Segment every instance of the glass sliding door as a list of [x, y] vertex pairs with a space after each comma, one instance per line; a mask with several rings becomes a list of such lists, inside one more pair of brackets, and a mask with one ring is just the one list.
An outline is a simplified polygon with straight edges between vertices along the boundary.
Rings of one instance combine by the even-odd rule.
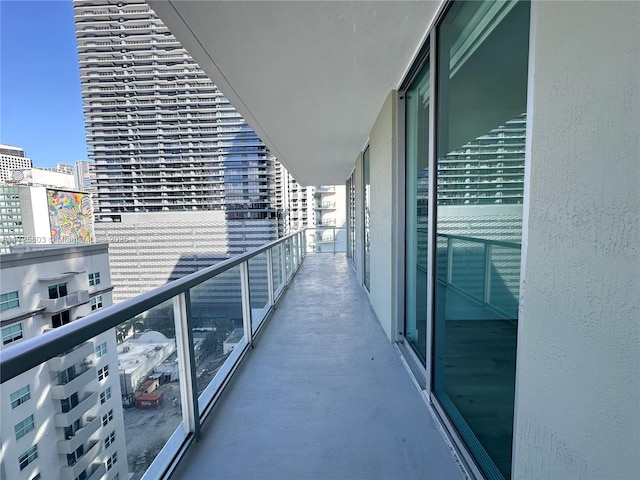
[[432, 387], [437, 400], [488, 478], [510, 478], [520, 267], [529, 26], [529, 3], [524, 1], [492, 2], [453, 2], [437, 28], [437, 132], [436, 143], [437, 171], [435, 253], [435, 304]]
[[356, 197], [355, 174], [353, 171], [347, 182], [347, 204], [348, 216], [347, 220], [348, 226], [348, 242], [347, 255], [351, 262], [355, 264], [355, 253], [356, 237], [355, 239], [356, 231], [355, 225], [356, 219]]
[[364, 236], [363, 242], [364, 250], [364, 260], [363, 264], [364, 282], [365, 287], [370, 291], [370, 204], [371, 200], [370, 181], [370, 160], [369, 147], [367, 147], [363, 154], [363, 203], [364, 213], [363, 222], [364, 226], [363, 230]]
[[406, 280], [405, 337], [423, 364], [426, 364], [427, 295], [427, 284], [429, 179], [429, 119], [430, 97], [430, 67], [428, 60], [406, 92], [406, 235]]

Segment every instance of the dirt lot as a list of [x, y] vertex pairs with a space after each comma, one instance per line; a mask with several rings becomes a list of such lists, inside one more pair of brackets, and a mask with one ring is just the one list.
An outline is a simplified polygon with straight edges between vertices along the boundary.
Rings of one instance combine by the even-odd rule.
[[[180, 401], [179, 382], [175, 381], [160, 386], [156, 391], [163, 394], [164, 402], [158, 409], [146, 409], [132, 408], [124, 409], [124, 418], [129, 470], [132, 475], [131, 480], [136, 480], [140, 479], [157, 454], [182, 421]], [[205, 389], [228, 355], [216, 356], [211, 355], [203, 359], [197, 369], [198, 379], [198, 396]]]
[[179, 402], [179, 382], [172, 382], [159, 387], [156, 391], [163, 394], [164, 404], [157, 409], [146, 409], [130, 408], [124, 410], [125, 433], [128, 455], [129, 472], [133, 474], [130, 480], [139, 480], [142, 475], [169, 438], [181, 422], [181, 408]]

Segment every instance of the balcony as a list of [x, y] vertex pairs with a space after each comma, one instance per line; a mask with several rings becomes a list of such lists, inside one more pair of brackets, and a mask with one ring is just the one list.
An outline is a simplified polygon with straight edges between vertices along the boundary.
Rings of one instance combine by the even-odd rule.
[[94, 353], [94, 348], [92, 342], [85, 342], [70, 351], [59, 356], [55, 357], [48, 361], [49, 369], [52, 372], [59, 372], [79, 363], [88, 356]]
[[176, 478], [204, 478], [213, 467], [221, 478], [381, 478], [463, 478], [429, 413], [423, 398], [413, 384], [392, 344], [388, 342], [373, 313], [367, 299], [344, 255], [319, 255], [308, 255], [273, 317], [217, 409], [215, 418], [177, 473]]
[[[195, 273], [140, 296], [96, 312], [51, 333], [0, 351], [0, 375], [3, 383], [48, 360], [48, 354], [72, 341], [80, 343], [144, 314], [161, 322], [170, 317], [175, 328], [176, 361], [180, 374], [170, 381], [174, 405], [166, 401], [158, 415], [171, 427], [159, 429], [156, 422], [130, 427], [135, 422], [124, 422], [127, 441], [134, 435], [141, 435], [146, 460], [140, 465], [141, 454], [128, 442], [129, 467], [147, 478], [208, 478], [214, 469], [219, 478], [374, 478], [464, 478], [431, 415], [424, 395], [414, 384], [393, 344], [389, 343], [344, 255], [307, 255], [304, 230]], [[55, 415], [55, 426], [66, 427], [97, 404], [97, 393], [90, 394], [68, 413]], [[203, 365], [200, 353], [211, 333], [230, 347]], [[65, 477], [91, 464], [96, 453], [92, 448], [75, 467], [63, 467]], [[216, 324], [200, 324], [213, 321], [211, 311], [224, 318], [223, 306], [231, 311], [229, 328], [223, 333], [226, 317]], [[117, 407], [117, 399], [111, 398], [111, 406]]]
[[96, 463], [91, 465], [90, 470], [88, 474], [87, 480], [97, 480], [103, 477], [107, 471], [104, 462]]
[[70, 381], [62, 385], [55, 385], [51, 386], [51, 391], [52, 399], [59, 400], [67, 398], [72, 394], [79, 391], [84, 387], [88, 385], [93, 381], [97, 383], [96, 368], [90, 367], [80, 373]]
[[317, 202], [315, 205], [315, 209], [318, 210], [335, 210], [336, 206], [336, 202]]
[[60, 478], [63, 480], [72, 480], [77, 478], [81, 473], [87, 469], [97, 457], [101, 450], [102, 442], [97, 442], [92, 445], [89, 448], [81, 458], [72, 466], [65, 466], [60, 469]]
[[89, 300], [89, 295], [88, 290], [79, 290], [81, 291], [69, 292], [66, 296], [54, 299], [42, 299], [40, 303], [40, 308], [45, 308], [45, 311], [51, 313], [59, 312], [66, 309], [74, 307], [81, 304], [87, 303]]
[[80, 446], [86, 443], [91, 435], [97, 431], [101, 424], [99, 416], [93, 418], [89, 418], [84, 426], [76, 431], [69, 439], [64, 440], [60, 440], [57, 442], [58, 448], [58, 452], [62, 455], [70, 454], [76, 451]]
[[56, 427], [62, 428], [72, 424], [88, 412], [91, 408], [95, 406], [98, 398], [98, 393], [94, 392], [95, 393], [86, 394], [78, 404], [68, 412], [62, 413], [56, 413], [54, 416], [54, 423]]

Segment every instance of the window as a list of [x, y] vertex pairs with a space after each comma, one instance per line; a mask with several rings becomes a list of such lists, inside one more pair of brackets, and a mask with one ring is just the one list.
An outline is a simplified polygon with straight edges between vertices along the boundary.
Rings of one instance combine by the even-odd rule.
[[0, 311], [4, 311], [13, 308], [19, 307], [19, 295], [18, 291], [2, 294], [0, 296]]
[[405, 338], [424, 365], [426, 364], [427, 314], [427, 297], [424, 293], [427, 289], [428, 236], [429, 178], [429, 114], [431, 102], [430, 81], [430, 65], [428, 57], [406, 93], [405, 112], [406, 158], [405, 207], [406, 223], [405, 254], [406, 258], [405, 307]]
[[100, 400], [101, 404], [103, 404], [108, 400], [111, 398], [111, 389], [109, 386], [105, 391], [100, 393]]
[[96, 358], [99, 358], [107, 353], [107, 346], [106, 342], [104, 342], [97, 346], [96, 345], [95, 352]]
[[108, 410], [110, 411], [106, 414], [102, 416], [102, 425], [105, 426], [113, 420], [113, 410]]
[[73, 466], [81, 459], [84, 454], [84, 449], [83, 445], [80, 445], [75, 452], [66, 455], [67, 459], [67, 465], [69, 466]]
[[52, 326], [53, 328], [57, 328], [63, 325], [70, 323], [71, 319], [70, 318], [70, 312], [71, 311], [67, 310], [53, 315], [52, 318]]
[[105, 448], [108, 448], [111, 444], [115, 442], [115, 431], [113, 431], [105, 438], [104, 443]]
[[32, 414], [26, 418], [14, 426], [16, 441], [30, 431], [34, 429], [34, 418]]
[[363, 214], [364, 226], [363, 230], [364, 240], [364, 263], [363, 267], [364, 273], [364, 284], [368, 291], [370, 288], [370, 260], [371, 256], [370, 247], [370, 205], [371, 201], [370, 174], [370, 152], [368, 146], [363, 153], [363, 183], [364, 187], [363, 192], [363, 206], [364, 210]]
[[73, 480], [85, 480], [87, 479], [87, 475], [86, 470], [84, 470]]
[[13, 393], [10, 396], [10, 400], [12, 409], [13, 409], [22, 404], [26, 402], [30, 399], [30, 389], [28, 385]]
[[65, 283], [61, 283], [63, 284], [59, 284], [53, 285], [48, 287], [49, 299], [54, 299], [64, 297], [67, 295], [67, 284]]
[[30, 480], [41, 480], [41, 475], [42, 474], [38, 473]]
[[60, 372], [58, 372], [58, 384], [60, 385], [64, 385], [68, 383], [75, 378], [76, 378], [76, 375], [75, 366], [72, 365], [72, 366]]
[[7, 327], [2, 329], [2, 340], [4, 345], [14, 342], [23, 338], [23, 328], [21, 322]]
[[[430, 222], [435, 228], [430, 232], [434, 267], [430, 271], [433, 286], [432, 371], [433, 394], [487, 478], [511, 478], [511, 468], [514, 412], [516, 352], [522, 235], [525, 144], [529, 50], [530, 1], [501, 2], [497, 1], [467, 2], [453, 1], [437, 29], [437, 54], [434, 62], [437, 102], [431, 102], [436, 125], [431, 151], [435, 155], [431, 197], [434, 215]], [[514, 136], [508, 152], [501, 141], [503, 132]]]
[[37, 444], [36, 444], [20, 455], [18, 459], [20, 468], [20, 471], [24, 469], [38, 457], [37, 448]]
[[106, 463], [107, 469], [108, 470], [110, 470], [117, 461], [117, 452], [113, 452], [115, 453], [110, 457], [108, 458]]
[[62, 413], [66, 413], [68, 412], [76, 406], [78, 405], [79, 401], [77, 392], [75, 393], [74, 393], [69, 397], [65, 399], [60, 400]]
[[96, 310], [102, 308], [103, 306], [102, 296], [100, 294], [99, 296], [93, 297], [90, 299], [91, 311]]
[[71, 425], [67, 426], [63, 428], [65, 440], [68, 440], [74, 437], [76, 432], [81, 428], [81, 426], [80, 419], [78, 419]]
[[95, 272], [93, 273], [89, 273], [88, 278], [89, 276], [89, 285], [92, 286], [99, 285], [100, 283], [100, 272]]
[[98, 380], [101, 381], [105, 379], [109, 374], [108, 369], [108, 365], [105, 365], [104, 367], [98, 370]]

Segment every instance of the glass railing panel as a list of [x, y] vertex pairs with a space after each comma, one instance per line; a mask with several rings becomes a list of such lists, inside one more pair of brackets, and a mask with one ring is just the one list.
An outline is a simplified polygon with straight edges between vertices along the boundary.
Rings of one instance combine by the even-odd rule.
[[292, 270], [292, 265], [291, 238], [284, 241], [285, 268], [286, 280], [291, 276]]
[[118, 384], [99, 388], [99, 402], [111, 402], [113, 406], [102, 412], [101, 422], [109, 425], [112, 411], [115, 424], [123, 417], [126, 455], [122, 455], [118, 451], [117, 460], [126, 459], [132, 480], [140, 479], [169, 439], [183, 422], [182, 403], [184, 387], [181, 383], [182, 366], [177, 352], [174, 298], [166, 301], [118, 325], [114, 336], [117, 342], [117, 370], [120, 380]]
[[519, 246], [515, 246], [489, 245], [489, 258], [490, 262], [488, 265], [490, 269], [488, 290], [486, 294], [486, 301], [490, 306], [503, 312], [509, 318], [517, 318], [518, 312], [520, 269], [520, 261], [521, 251]]
[[252, 332], [255, 332], [261, 324], [270, 308], [269, 299], [267, 252], [264, 252], [248, 260], [249, 280], [249, 289], [251, 313]]
[[282, 289], [284, 285], [284, 281], [283, 268], [282, 264], [283, 262], [283, 257], [282, 244], [279, 244], [272, 248], [272, 271], [273, 279], [274, 297], [277, 297], [279, 293]]
[[485, 274], [485, 244], [483, 243], [463, 240], [459, 239], [453, 239], [450, 244], [452, 250], [450, 254], [452, 257], [451, 284], [462, 291], [478, 300], [482, 301], [484, 292]]
[[291, 239], [291, 261], [292, 269], [295, 269], [298, 263], [298, 240], [297, 235], [294, 235]]
[[218, 382], [216, 375], [238, 343], [244, 338], [240, 271], [240, 264], [190, 289], [190, 306], [196, 374], [197, 393], [199, 397], [210, 384]]
[[[438, 235], [436, 241], [436, 275], [438, 281], [446, 283], [449, 281], [448, 274], [449, 264], [448, 257], [449, 247], [448, 249], [449, 238], [443, 235]], [[426, 230], [420, 230], [419, 242], [422, 242], [421, 247], [423, 250], [423, 254], [426, 258], [427, 253], [428, 233]]]

